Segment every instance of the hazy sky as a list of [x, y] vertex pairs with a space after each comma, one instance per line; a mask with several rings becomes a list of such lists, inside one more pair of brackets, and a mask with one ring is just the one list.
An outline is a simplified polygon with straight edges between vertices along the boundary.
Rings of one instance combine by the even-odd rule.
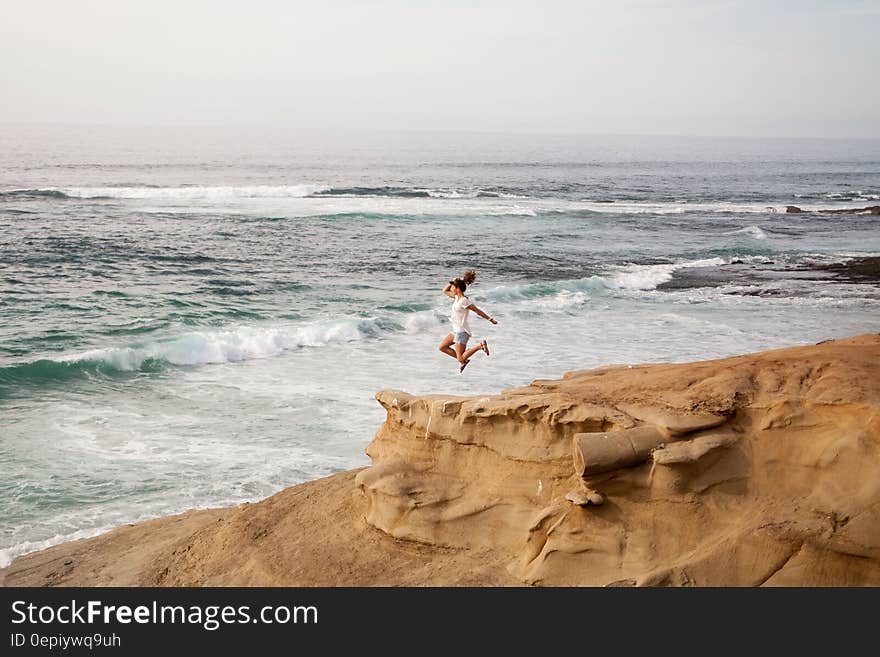
[[651, 0], [566, 1], [560, 0], [379, 0], [300, 2], [296, 0], [141, 0], [0, 0], [0, 121], [169, 125], [249, 125], [324, 128], [475, 130], [482, 131], [880, 137], [880, 0], [775, 1]]

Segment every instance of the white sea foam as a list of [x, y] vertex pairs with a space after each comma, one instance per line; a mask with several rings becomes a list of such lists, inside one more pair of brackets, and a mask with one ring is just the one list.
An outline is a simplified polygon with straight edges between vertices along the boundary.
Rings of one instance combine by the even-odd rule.
[[[597, 201], [592, 199], [574, 200], [530, 197], [513, 193], [468, 189], [414, 188], [406, 191], [425, 195], [407, 196], [390, 190], [386, 195], [378, 187], [375, 193], [335, 193], [329, 185], [305, 183], [290, 185], [234, 185], [136, 186], [48, 187], [35, 190], [7, 190], [2, 193], [33, 192], [47, 194], [57, 193], [78, 199], [110, 199], [152, 201], [159, 205], [147, 211], [165, 212], [170, 204], [179, 204], [182, 210], [194, 206], [230, 204], [230, 208], [242, 211], [241, 201], [250, 199], [256, 213], [266, 212], [265, 203], [276, 202], [276, 209], [297, 216], [361, 212], [385, 214], [466, 215], [511, 215], [536, 216], [547, 213], [586, 212], [600, 214], [640, 215], [644, 214], [673, 215], [691, 212], [765, 214], [769, 212], [783, 212], [785, 207], [756, 203], [713, 201], [707, 202], [680, 200], [659, 202], [639, 201]], [[877, 195], [864, 195], [862, 199], [877, 198]], [[845, 197], [834, 197], [835, 201], [841, 202]], [[817, 208], [803, 207], [808, 211]]]
[[529, 305], [544, 311], [569, 311], [584, 305], [592, 299], [585, 291], [578, 291], [562, 290], [558, 293], [551, 296], [538, 298], [530, 301]]
[[81, 530], [65, 534], [58, 534], [45, 540], [35, 541], [26, 541], [0, 550], [0, 568], [5, 568], [9, 566], [14, 559], [21, 555], [45, 549], [60, 543], [92, 537], [110, 530], [118, 525], [109, 524], [96, 528]]
[[479, 189], [473, 190], [435, 189], [426, 189], [424, 190], [417, 190], [426, 192], [430, 198], [461, 199], [490, 198], [505, 199], [528, 199], [529, 197], [522, 195], [500, 192], [487, 192]]
[[414, 333], [420, 333], [430, 331], [436, 331], [437, 328], [448, 323], [448, 309], [442, 309], [438, 308], [433, 310], [418, 312], [410, 315], [405, 322], [405, 328], [407, 332]]
[[483, 292], [475, 292], [474, 296], [494, 302], [509, 303], [516, 303], [578, 293], [587, 293], [593, 291], [600, 291], [609, 287], [607, 282], [602, 276], [592, 276], [584, 278], [518, 285], [499, 286]]
[[95, 361], [105, 363], [120, 371], [133, 371], [139, 369], [147, 360], [159, 360], [182, 366], [235, 362], [272, 357], [288, 351], [306, 347], [321, 347], [329, 344], [352, 342], [378, 337], [385, 331], [382, 325], [377, 319], [351, 319], [316, 323], [293, 327], [276, 327], [268, 328], [242, 327], [229, 331], [195, 332], [168, 339], [130, 347], [109, 347], [90, 350], [57, 358], [59, 362]]
[[685, 268], [694, 268], [718, 266], [725, 264], [725, 260], [721, 258], [713, 258], [693, 261], [683, 261], [676, 263], [652, 265], [627, 265], [611, 277], [611, 283], [617, 288], [627, 290], [654, 290], [661, 284], [671, 280], [675, 271]]
[[762, 240], [769, 238], [767, 234], [759, 225], [751, 225], [743, 228], [723, 233], [723, 235], [732, 235], [745, 234], [755, 239]]
[[579, 208], [602, 214], [649, 214], [668, 215], [683, 214], [688, 212], [711, 213], [730, 213], [763, 214], [781, 212], [784, 208], [766, 204], [729, 202], [689, 202], [685, 200], [666, 202], [621, 201], [607, 202], [597, 202], [585, 200], [579, 203]]
[[832, 200], [857, 201], [880, 200], [880, 195], [862, 191], [860, 190], [856, 190], [851, 192], [834, 192], [826, 193], [825, 197]]
[[320, 192], [330, 190], [328, 186], [312, 184], [270, 186], [266, 185], [244, 186], [191, 186], [169, 187], [146, 187], [142, 186], [49, 188], [39, 191], [57, 191], [73, 198], [91, 199], [102, 198], [132, 199], [181, 200], [218, 200], [244, 198], [302, 198]]

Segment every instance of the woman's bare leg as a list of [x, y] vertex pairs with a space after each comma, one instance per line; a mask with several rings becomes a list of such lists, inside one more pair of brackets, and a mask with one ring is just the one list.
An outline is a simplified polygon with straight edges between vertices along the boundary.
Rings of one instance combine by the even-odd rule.
[[479, 346], [469, 349], [467, 349], [465, 345], [458, 343], [454, 344], [456, 356], [461, 365], [460, 368], [460, 372], [462, 372], [468, 363], [471, 357], [478, 351], [484, 351], [482, 341]]
[[468, 359], [464, 356], [468, 351], [465, 344], [458, 343], [454, 343], [454, 349], [456, 357], [459, 362], [463, 362]]
[[459, 371], [461, 374], [469, 362], [469, 359], [465, 357], [468, 352], [466, 345], [459, 343], [455, 343], [454, 347], [457, 359], [460, 363], [460, 367]]
[[441, 352], [454, 358], [458, 359], [457, 353], [451, 347], [454, 341], [454, 336], [450, 333], [442, 340], [438, 348]]
[[[459, 355], [459, 360], [469, 360], [476, 352], [480, 351], [484, 351], [483, 347], [481, 342], [479, 345], [470, 349], [464, 350], [460, 357]], [[456, 344], [456, 349], [458, 346]]]

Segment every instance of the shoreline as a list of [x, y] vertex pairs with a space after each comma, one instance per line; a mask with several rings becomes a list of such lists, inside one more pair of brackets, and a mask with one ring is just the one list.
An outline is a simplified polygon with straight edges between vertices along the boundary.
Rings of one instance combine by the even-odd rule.
[[869, 335], [695, 363], [600, 367], [484, 397], [412, 396], [396, 390], [376, 394], [388, 415], [367, 451], [373, 464], [290, 487], [261, 501], [156, 518], [19, 556], [0, 572], [0, 586], [285, 586], [760, 585], [880, 585], [880, 484], [871, 479], [880, 461], [880, 335]]

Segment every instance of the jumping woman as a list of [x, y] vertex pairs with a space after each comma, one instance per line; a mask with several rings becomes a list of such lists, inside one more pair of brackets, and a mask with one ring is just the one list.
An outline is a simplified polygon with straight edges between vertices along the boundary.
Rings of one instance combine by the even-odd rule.
[[479, 346], [467, 350], [467, 344], [471, 336], [471, 331], [468, 321], [468, 315], [470, 311], [487, 320], [494, 325], [499, 323], [472, 304], [464, 293], [469, 285], [473, 283], [476, 277], [476, 272], [468, 269], [462, 277], [451, 280], [443, 289], [443, 293], [454, 299], [450, 318], [452, 325], [452, 332], [443, 339], [439, 346], [439, 351], [456, 359], [460, 364], [460, 373], [464, 370], [472, 356], [479, 351], [484, 351], [487, 356], [490, 354], [487, 341], [483, 339]]

